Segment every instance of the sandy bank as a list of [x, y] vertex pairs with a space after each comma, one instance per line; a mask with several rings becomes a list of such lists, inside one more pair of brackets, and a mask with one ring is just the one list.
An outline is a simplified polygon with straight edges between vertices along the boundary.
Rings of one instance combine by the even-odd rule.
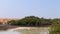
[[51, 27], [16, 27], [18, 28], [7, 29], [11, 31], [23, 29], [29, 29], [27, 30], [32, 29], [39, 29], [43, 30], [43, 29], [47, 30]]

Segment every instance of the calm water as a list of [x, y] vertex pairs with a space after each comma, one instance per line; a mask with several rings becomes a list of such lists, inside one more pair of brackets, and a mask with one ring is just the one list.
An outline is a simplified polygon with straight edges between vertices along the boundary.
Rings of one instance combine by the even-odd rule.
[[0, 31], [0, 34], [48, 34], [48, 29], [44, 28], [38, 28], [34, 29], [22, 29], [14, 31], [6, 30], [8, 31]]
[[1, 32], [0, 33], [1, 34], [22, 34], [16, 31], [3, 31]]
[[[0, 32], [0, 34], [25, 34], [20, 32], [14, 31], [3, 31], [5, 32]], [[41, 32], [39, 33], [24, 33], [27, 34], [49, 34], [46, 32]]]

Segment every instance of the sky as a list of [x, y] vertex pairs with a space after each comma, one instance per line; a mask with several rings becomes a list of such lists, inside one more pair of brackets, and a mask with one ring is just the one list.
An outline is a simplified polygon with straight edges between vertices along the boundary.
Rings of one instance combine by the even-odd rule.
[[60, 0], [0, 0], [0, 18], [22, 18], [26, 16], [35, 16], [47, 18], [60, 18]]

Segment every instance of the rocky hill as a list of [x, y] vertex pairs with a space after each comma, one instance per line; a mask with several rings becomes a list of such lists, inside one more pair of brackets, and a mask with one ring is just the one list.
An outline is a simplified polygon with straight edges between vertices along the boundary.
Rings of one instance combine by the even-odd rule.
[[4, 24], [11, 20], [18, 20], [18, 18], [0, 18], [0, 23]]

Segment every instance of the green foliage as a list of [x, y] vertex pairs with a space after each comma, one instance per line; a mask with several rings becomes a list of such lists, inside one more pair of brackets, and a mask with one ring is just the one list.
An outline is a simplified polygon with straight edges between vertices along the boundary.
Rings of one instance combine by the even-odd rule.
[[50, 34], [60, 34], [60, 19], [54, 19], [54, 22], [51, 27]]
[[31, 26], [36, 26], [40, 23], [40, 19], [37, 17], [33, 16], [30, 16], [26, 17], [18, 21], [19, 25]]
[[17, 25], [18, 24], [16, 20], [12, 20], [7, 22], [9, 23], [7, 24], [12, 25]]
[[46, 19], [33, 16], [28, 16], [24, 18], [16, 21], [14, 20], [9, 21], [8, 24], [12, 25], [16, 25], [25, 26], [46, 26], [51, 24], [51, 20], [50, 19]]

